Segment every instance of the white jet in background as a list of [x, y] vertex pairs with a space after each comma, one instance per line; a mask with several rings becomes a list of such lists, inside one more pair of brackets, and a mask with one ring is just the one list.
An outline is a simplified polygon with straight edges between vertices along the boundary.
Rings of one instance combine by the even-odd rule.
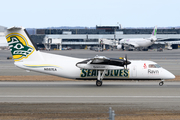
[[33, 42], [30, 38], [27, 32], [24, 28], [20, 27], [14, 27], [7, 29], [6, 38], [14, 60], [14, 64], [18, 67], [26, 70], [39, 72], [52, 75], [73, 79], [82, 80], [86, 80], [90, 79], [91, 80], [95, 79], [97, 87], [102, 85], [102, 80], [158, 80], [162, 80], [158, 85], [163, 85], [165, 79], [173, 79], [176, 77], [172, 73], [161, 67], [156, 63], [151, 61], [141, 60], [127, 60], [127, 57], [119, 59], [115, 58], [108, 58], [104, 56], [96, 56], [91, 59], [86, 59], [76, 58], [59, 55], [52, 54], [39, 51], [37, 49]]
[[147, 48], [147, 47], [152, 45], [157, 39], [156, 36], [157, 31], [157, 27], [156, 25], [152, 33], [150, 38], [133, 38], [125, 39], [121, 39], [119, 43], [121, 44], [117, 45], [117, 49], [124, 49], [125, 46], [133, 47], [134, 48], [138, 48], [142, 47]]

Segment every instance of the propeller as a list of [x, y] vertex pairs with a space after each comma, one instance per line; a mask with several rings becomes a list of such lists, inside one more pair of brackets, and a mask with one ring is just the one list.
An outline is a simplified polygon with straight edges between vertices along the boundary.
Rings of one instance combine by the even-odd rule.
[[127, 60], [127, 55], [126, 53], [124, 60], [124, 69], [127, 69], [127, 65], [131, 63], [131, 62]]

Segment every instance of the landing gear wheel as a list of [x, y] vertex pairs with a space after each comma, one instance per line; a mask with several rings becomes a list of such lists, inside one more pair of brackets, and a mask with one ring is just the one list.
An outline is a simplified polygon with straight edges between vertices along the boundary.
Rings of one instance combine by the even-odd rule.
[[98, 86], [102, 86], [102, 81], [98, 80], [96, 82], [97, 87]]
[[164, 82], [162, 80], [159, 84], [159, 86], [163, 86]]

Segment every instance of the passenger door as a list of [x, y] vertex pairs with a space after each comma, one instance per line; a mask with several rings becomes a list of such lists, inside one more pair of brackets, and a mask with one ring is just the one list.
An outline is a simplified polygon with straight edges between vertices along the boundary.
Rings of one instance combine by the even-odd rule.
[[137, 77], [137, 66], [133, 65], [132, 68], [132, 77]]

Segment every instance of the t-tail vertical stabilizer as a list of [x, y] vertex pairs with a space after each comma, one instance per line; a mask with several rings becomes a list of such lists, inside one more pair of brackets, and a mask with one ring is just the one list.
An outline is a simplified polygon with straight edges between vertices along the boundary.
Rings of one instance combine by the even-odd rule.
[[6, 33], [6, 37], [9, 47], [9, 48], [11, 51], [13, 58], [15, 62], [20, 61], [29, 61], [42, 60], [42, 58], [39, 52], [38, 50], [37, 52], [36, 44], [35, 46], [32, 40], [31, 40], [25, 28], [21, 27], [12, 27], [8, 29], [7, 29]]

